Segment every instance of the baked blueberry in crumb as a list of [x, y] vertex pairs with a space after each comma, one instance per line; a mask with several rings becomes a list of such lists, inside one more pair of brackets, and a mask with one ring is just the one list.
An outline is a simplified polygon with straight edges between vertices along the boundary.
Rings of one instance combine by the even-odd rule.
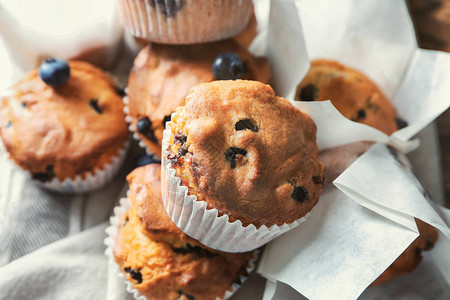
[[325, 180], [326, 179], [322, 176], [312, 176], [312, 181], [316, 184], [323, 184]]
[[12, 125], [11, 121], [8, 121], [5, 126], [5, 128], [10, 128]]
[[179, 297], [178, 299], [184, 300], [188, 299], [186, 300], [194, 300], [196, 299], [192, 296], [183, 292], [184, 291], [179, 290], [178, 293]]
[[23, 108], [27, 108], [27, 104], [25, 102], [21, 102], [21, 107]]
[[235, 125], [236, 132], [237, 131], [248, 129], [254, 132], [258, 132], [258, 127], [252, 120], [248, 119], [245, 119], [238, 121]]
[[94, 109], [98, 114], [102, 114], [103, 112], [101, 108], [99, 107], [98, 103], [98, 99], [93, 98], [91, 99], [90, 99], [89, 103], [90, 107]]
[[212, 68], [213, 75], [216, 80], [234, 80], [242, 78], [245, 70], [243, 63], [237, 54], [228, 52], [224, 52], [226, 53], [219, 54], [215, 59], [213, 63]]
[[126, 96], [126, 93], [124, 89], [118, 86], [116, 86], [115, 89], [117, 95], [123, 98], [124, 97]]
[[126, 271], [129, 275], [130, 273], [131, 278], [137, 281], [138, 284], [142, 283], [142, 274], [140, 273], [140, 269], [136, 270], [130, 267], [126, 267], [125, 269], [124, 267], [125, 273]]
[[362, 120], [366, 118], [366, 113], [364, 109], [362, 108], [358, 110], [357, 114], [357, 118], [358, 120]]
[[54, 166], [52, 165], [47, 165], [46, 168], [45, 172], [42, 172], [32, 173], [32, 179], [42, 182], [46, 182], [51, 181], [54, 177], [55, 176], [54, 171]]
[[237, 155], [247, 156], [247, 151], [244, 149], [236, 147], [230, 147], [225, 153], [225, 159], [230, 163], [230, 167], [233, 169], [236, 168], [236, 165]]
[[152, 155], [150, 155], [144, 154], [137, 159], [136, 163], [136, 167], [141, 167], [150, 164], [157, 164], [162, 163]]
[[395, 119], [398, 129], [401, 129], [407, 127], [408, 125], [407, 121], [404, 120], [400, 118], [396, 118], [396, 121]]
[[299, 93], [298, 97], [300, 101], [314, 101], [317, 99], [318, 93], [318, 89], [315, 85], [311, 84], [307, 85], [300, 90]]
[[193, 246], [188, 243], [187, 243], [185, 247], [176, 248], [172, 248], [173, 251], [178, 254], [193, 254], [199, 257], [211, 258], [217, 256], [218, 254], [210, 252], [208, 250], [198, 246]]
[[296, 186], [293, 191], [291, 195], [291, 197], [295, 200], [299, 202], [304, 202], [308, 200], [309, 200], [309, 194], [306, 188], [305, 188], [301, 186]]
[[145, 135], [148, 139], [156, 143], [158, 142], [158, 141], [155, 136], [152, 127], [152, 123], [148, 117], [144, 117], [140, 119], [139, 119], [136, 125], [138, 133]]
[[47, 58], [40, 66], [38, 72], [39, 77], [48, 85], [53, 87], [57, 87], [67, 82], [70, 76], [70, 67], [66, 61], [58, 59], [52, 58]]

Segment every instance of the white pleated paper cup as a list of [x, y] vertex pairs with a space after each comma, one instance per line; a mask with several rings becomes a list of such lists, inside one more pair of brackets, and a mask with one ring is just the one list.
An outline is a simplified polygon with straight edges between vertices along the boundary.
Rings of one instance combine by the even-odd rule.
[[236, 35], [244, 29], [248, 22], [253, 9], [252, 0], [226, 0], [222, 1], [212, 0], [163, 0], [159, 1], [149, 0], [119, 0], [119, 13], [121, 21], [123, 25], [129, 33], [136, 37], [155, 42], [170, 44], [185, 44], [200, 43], [224, 39]]
[[228, 215], [219, 216], [218, 209], [207, 209], [207, 203], [204, 201], [198, 201], [196, 195], [188, 195], [188, 188], [181, 183], [181, 179], [176, 176], [176, 172], [171, 166], [171, 162], [167, 159], [170, 135], [172, 122], [167, 122], [163, 137], [161, 178], [162, 194], [162, 198], [166, 211], [174, 223], [185, 233], [208, 247], [219, 251], [228, 252], [247, 252], [258, 248], [286, 232], [298, 226], [310, 216], [310, 212], [303, 217], [291, 223], [287, 223], [280, 225], [273, 225], [269, 227], [263, 225], [258, 228], [252, 224], [244, 227], [241, 221], [230, 222]]
[[74, 179], [68, 178], [61, 180], [54, 178], [50, 181], [44, 182], [32, 179], [32, 175], [29, 171], [28, 173], [31, 179], [38, 185], [50, 190], [62, 193], [83, 193], [92, 191], [102, 187], [116, 175], [124, 161], [129, 145], [128, 139], [123, 145], [123, 146], [118, 152], [116, 156], [114, 156], [110, 162], [99, 169], [95, 170], [91, 173], [88, 173], [83, 176], [77, 175]]
[[[104, 241], [106, 247], [105, 253], [108, 258], [109, 265], [119, 278], [123, 279], [126, 285], [126, 290], [133, 295], [136, 300], [147, 300], [147, 298], [140, 293], [126, 277], [120, 269], [114, 258], [113, 250], [115, 246], [120, 220], [123, 214], [129, 210], [132, 204], [128, 198], [120, 198], [119, 205], [114, 208], [114, 214], [110, 218], [110, 226], [105, 229], [107, 236]], [[222, 298], [217, 297], [216, 300], [225, 299], [229, 299], [242, 285], [246, 281], [248, 277], [244, 275], [240, 275], [239, 277], [241, 284], [233, 283]], [[253, 257], [247, 262], [246, 269], [247, 274], [250, 274], [255, 269], [257, 260], [258, 260], [260, 253], [259, 249], [258, 250], [253, 251]]]

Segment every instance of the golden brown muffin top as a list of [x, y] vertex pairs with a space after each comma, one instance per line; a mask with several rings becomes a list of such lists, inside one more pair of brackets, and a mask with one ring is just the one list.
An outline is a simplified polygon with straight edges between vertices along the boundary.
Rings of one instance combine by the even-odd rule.
[[184, 247], [203, 247], [208, 249], [208, 251], [217, 252], [217, 251], [206, 247], [196, 240], [189, 237], [176, 226], [168, 215], [164, 207], [161, 197], [161, 164], [150, 164], [143, 167], [137, 168], [126, 177], [129, 184], [129, 191], [128, 196], [145, 230], [145, 232], [152, 240], [165, 242], [177, 248]]
[[[35, 174], [48, 175], [48, 180], [55, 176], [61, 180], [81, 175], [109, 162], [102, 155], [106, 152], [110, 152], [109, 159], [118, 153], [128, 136], [126, 123], [124, 118], [122, 98], [118, 93], [114, 81], [102, 71], [87, 63], [76, 61], [70, 61], [71, 74], [69, 80], [61, 86], [54, 88], [44, 83], [38, 75], [38, 71], [34, 70], [28, 73], [12, 87], [13, 94], [2, 98], [0, 105], [0, 134], [4, 144], [12, 159], [21, 167]], [[98, 165], [100, 159], [102, 164]]]
[[322, 177], [323, 165], [317, 160], [316, 127], [311, 118], [297, 109], [284, 99], [276, 96], [271, 87], [260, 82], [238, 80], [234, 81], [216, 81], [196, 86], [187, 97], [185, 106], [178, 108], [174, 115], [170, 142], [171, 153], [168, 157], [181, 180], [183, 185], [187, 186], [190, 194], [197, 196], [199, 201], [207, 201], [207, 209], [216, 208], [220, 215], [227, 214], [231, 221], [240, 220], [244, 225], [253, 224], [257, 227], [290, 223], [306, 215], [316, 205], [322, 189]]
[[387, 98], [379, 88], [366, 76], [360, 72], [331, 60], [316, 60], [311, 62], [311, 66], [305, 77], [297, 88], [296, 95], [296, 100], [307, 101], [317, 101], [330, 100], [343, 116], [357, 122], [363, 123], [378, 129], [389, 135], [396, 131], [398, 128], [406, 126], [403, 120], [397, 118], [397, 114], [395, 109]]
[[127, 278], [141, 294], [152, 300], [192, 299], [203, 300], [222, 298], [234, 282], [239, 282], [240, 275], [248, 275], [245, 270], [247, 262], [252, 258], [253, 253], [217, 253], [179, 250], [164, 242], [156, 242], [143, 233], [146, 229], [140, 221], [133, 208], [132, 208], [122, 216], [113, 252], [116, 261]]
[[190, 89], [198, 84], [214, 80], [212, 72], [212, 64], [218, 55], [225, 52], [232, 52], [237, 54], [243, 62], [245, 69], [243, 79], [248, 79], [266, 82], [270, 79], [269, 63], [266, 58], [253, 56], [250, 52], [233, 40], [230, 39], [218, 42], [202, 44], [177, 46], [150, 44], [142, 50], [136, 58], [128, 81], [129, 114], [132, 119], [132, 124], [137, 133], [136, 126], [139, 119], [146, 117], [151, 121], [151, 130], [149, 134], [138, 134], [146, 145], [153, 153], [160, 155], [161, 149], [162, 132], [166, 121], [170, 119], [170, 115], [179, 106], [184, 104], [184, 100]]
[[[438, 233], [436, 229], [430, 225], [418, 219], [415, 219], [420, 234], [418, 238], [412, 242], [409, 246], [371, 285], [377, 285], [388, 281], [397, 277], [413, 271], [417, 267], [421, 260], [423, 251], [431, 250], [438, 239]], [[326, 182], [326, 186], [328, 186], [359, 157], [367, 151], [375, 143], [369, 142], [357, 142], [326, 150], [319, 152], [319, 159], [324, 163], [325, 169], [324, 174]]]

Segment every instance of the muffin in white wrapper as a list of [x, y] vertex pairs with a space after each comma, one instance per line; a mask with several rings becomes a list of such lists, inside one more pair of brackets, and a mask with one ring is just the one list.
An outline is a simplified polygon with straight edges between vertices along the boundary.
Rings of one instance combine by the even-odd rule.
[[[147, 298], [140, 293], [124, 275], [115, 261], [113, 252], [120, 223], [121, 216], [129, 210], [131, 206], [131, 201], [127, 198], [120, 198], [120, 204], [114, 208], [114, 214], [111, 216], [110, 221], [111, 225], [105, 229], [107, 236], [104, 241], [104, 242], [107, 247], [105, 253], [108, 259], [110, 270], [118, 275], [117, 276], [123, 279], [126, 285], [126, 290], [133, 295], [136, 300], [146, 300]], [[241, 286], [247, 279], [247, 276], [241, 275], [239, 279], [242, 284], [234, 283], [232, 284], [223, 297], [215, 299], [229, 299]], [[253, 257], [247, 263], [245, 269], [248, 275], [254, 270], [259, 256], [259, 250], [255, 250], [253, 253]]]
[[284, 233], [296, 227], [307, 219], [310, 214], [309, 212], [303, 217], [291, 223], [286, 223], [280, 226], [274, 225], [268, 227], [263, 225], [258, 228], [252, 224], [244, 227], [239, 220], [232, 222], [229, 221], [229, 216], [225, 215], [219, 216], [218, 209], [206, 209], [207, 203], [204, 201], [198, 201], [196, 195], [188, 195], [188, 187], [181, 185], [181, 179], [175, 175], [175, 171], [171, 166], [171, 161], [167, 159], [170, 135], [172, 122], [168, 122], [164, 131], [162, 154], [161, 182], [162, 186], [162, 197], [164, 205], [168, 214], [176, 225], [185, 233], [208, 247], [221, 251], [228, 252], [245, 252], [253, 250], [260, 247]]
[[[53, 178], [50, 182], [44, 182], [33, 180], [35, 182], [39, 185], [47, 189], [58, 192], [65, 193], [86, 193], [100, 188], [110, 181], [119, 170], [125, 158], [130, 143], [127, 141], [123, 144], [123, 148], [119, 150], [116, 156], [111, 159], [111, 161], [99, 169], [95, 169], [92, 173], [88, 173], [82, 176], [78, 175], [73, 179], [67, 178], [62, 181], [57, 178]], [[31, 179], [31, 174], [29, 173]]]
[[229, 0], [225, 1], [207, 0], [200, 1], [188, 0], [165, 0], [161, 1], [141, 0], [119, 0], [119, 7], [120, 18], [124, 27], [134, 36], [154, 42], [172, 44], [183, 44], [200, 43], [224, 39], [232, 36], [240, 32], [248, 23], [253, 7], [251, 0]]

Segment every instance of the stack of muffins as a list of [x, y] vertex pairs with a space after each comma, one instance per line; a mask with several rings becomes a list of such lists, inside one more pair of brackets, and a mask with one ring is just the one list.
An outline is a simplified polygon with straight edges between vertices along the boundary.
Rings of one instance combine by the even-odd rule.
[[[365, 142], [319, 153], [316, 138], [316, 127], [311, 118], [280, 97], [266, 84], [271, 77], [267, 58], [254, 56], [246, 49], [256, 33], [256, 21], [250, 0], [231, 1], [214, 1], [168, 0], [162, 1], [120, 0], [120, 14], [124, 27], [147, 44], [136, 57], [129, 77], [127, 94], [106, 74], [89, 64], [77, 61], [66, 62], [51, 58], [44, 61], [40, 68], [27, 74], [0, 103], [0, 136], [13, 161], [29, 173], [32, 179], [47, 188], [62, 192], [86, 192], [103, 186], [117, 171], [126, 153], [129, 129], [149, 154], [160, 156], [162, 163], [155, 161], [128, 174], [129, 191], [111, 219], [107, 252], [127, 281], [129, 289], [137, 299], [226, 299], [237, 289], [255, 266], [258, 248], [304, 221], [318, 202], [326, 177], [328, 184], [371, 146]], [[330, 100], [346, 118], [369, 125], [389, 134], [406, 126], [382, 91], [364, 74], [333, 61], [320, 60], [312, 62], [310, 70], [297, 88], [296, 101]], [[373, 284], [378, 284], [413, 270], [420, 261], [422, 251], [431, 249], [438, 238], [434, 227], [417, 220], [420, 236]]]

